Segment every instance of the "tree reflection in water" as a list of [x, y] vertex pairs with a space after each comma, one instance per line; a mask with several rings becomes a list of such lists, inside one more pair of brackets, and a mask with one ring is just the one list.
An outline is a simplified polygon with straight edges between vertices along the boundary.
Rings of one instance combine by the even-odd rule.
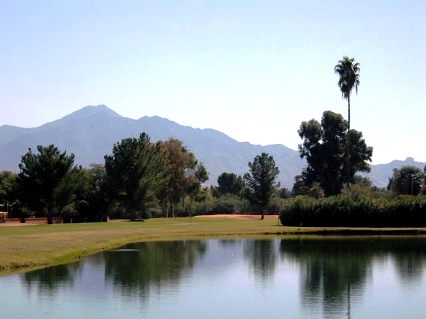
[[277, 259], [277, 249], [275, 245], [275, 241], [270, 239], [262, 239], [264, 240], [256, 239], [248, 239], [244, 241], [244, 254], [245, 258], [249, 260], [249, 266], [253, 272], [256, 280], [258, 280], [263, 284], [273, 280]]
[[[170, 241], [168, 242], [150, 242], [134, 244], [125, 246], [129, 250], [125, 252], [113, 251], [107, 252], [105, 263], [105, 274], [106, 280], [112, 282], [114, 287], [119, 293], [127, 298], [139, 297], [143, 301], [149, 297], [150, 290], [153, 289], [159, 292], [164, 287], [173, 287], [178, 288], [181, 280], [183, 276], [192, 270], [196, 261], [204, 256], [208, 245], [203, 241]], [[115, 255], [119, 253], [119, 258]]]
[[[192, 270], [197, 260], [203, 257], [207, 249], [207, 244], [203, 241], [172, 241], [168, 242], [150, 242], [127, 245], [125, 249], [111, 250], [89, 257], [82, 263], [78, 262], [46, 268], [25, 273], [20, 275], [27, 288], [29, 295], [35, 287], [44, 294], [55, 295], [57, 291], [67, 286], [72, 286], [77, 275], [83, 271], [82, 265], [92, 268], [101, 265], [106, 282], [111, 282], [114, 289], [125, 298], [132, 299], [136, 296], [143, 301], [148, 298], [150, 289], [161, 290], [163, 286], [172, 287], [178, 287], [183, 276]], [[88, 281], [96, 279], [84, 277]]]
[[50, 295], [54, 295], [56, 291], [65, 285], [71, 285], [72, 287], [76, 275], [78, 275], [81, 271], [81, 264], [78, 262], [69, 264], [59, 265], [29, 272], [21, 274], [21, 276], [29, 294], [35, 289], [39, 292]]
[[299, 264], [300, 274], [300, 297], [302, 308], [315, 313], [319, 307], [327, 318], [338, 317], [345, 312], [347, 317], [351, 318], [351, 295], [361, 296], [367, 282], [372, 279], [372, 273], [373, 261], [390, 259], [394, 262], [399, 278], [404, 280], [408, 278], [414, 281], [420, 277], [425, 265], [426, 253], [425, 249], [426, 243], [424, 239], [403, 237], [383, 238], [377, 237], [339, 238], [333, 237], [319, 240], [306, 238], [302, 239], [282, 239], [280, 243], [281, 259], [290, 260]]
[[[213, 267], [220, 267], [240, 257], [244, 259], [249, 269], [254, 275], [254, 279], [264, 285], [274, 288], [276, 272], [282, 268], [280, 263], [290, 264], [299, 271], [299, 298], [303, 311], [314, 314], [322, 313], [324, 318], [351, 317], [351, 312], [362, 299], [368, 282], [373, 282], [372, 274], [378, 270], [377, 266], [386, 265], [396, 274], [405, 290], [414, 288], [421, 284], [421, 277], [426, 264], [426, 238], [418, 236], [379, 237], [313, 237], [293, 238], [221, 240], [218, 245], [211, 245], [212, 249], [206, 260]], [[95, 285], [104, 285], [113, 291], [124, 300], [136, 300], [145, 303], [153, 291], [157, 295], [167, 289], [178, 292], [186, 276], [190, 276], [196, 265], [202, 265], [201, 260], [206, 256], [210, 241], [189, 241], [150, 242], [127, 245], [125, 250], [108, 251], [88, 257], [82, 262], [56, 266], [25, 273], [19, 275], [28, 293], [39, 292], [48, 296], [59, 295], [61, 287], [75, 286], [77, 292], [83, 284], [89, 295], [97, 292]], [[219, 246], [235, 251], [235, 256], [228, 253], [223, 253]], [[245, 273], [248, 269], [241, 266], [241, 273]]]

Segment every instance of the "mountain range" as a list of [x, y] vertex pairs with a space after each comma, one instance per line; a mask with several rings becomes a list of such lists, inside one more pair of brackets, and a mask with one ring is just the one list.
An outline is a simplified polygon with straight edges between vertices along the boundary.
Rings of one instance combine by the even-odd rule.
[[[282, 187], [292, 188], [294, 176], [300, 174], [306, 165], [305, 161], [301, 159], [298, 152], [280, 144], [263, 146], [251, 144], [247, 142], [239, 142], [220, 132], [213, 129], [201, 129], [184, 126], [170, 120], [156, 116], [151, 117], [145, 116], [137, 120], [124, 117], [118, 114], [104, 105], [97, 106], [87, 106], [58, 120], [33, 128], [24, 128], [7, 125], [0, 126], [0, 170], [19, 171], [19, 165], [21, 158], [30, 148], [35, 150], [37, 145], [45, 146], [53, 144], [62, 152], [73, 153], [75, 157], [75, 163], [84, 167], [88, 167], [93, 163], [104, 163], [104, 155], [111, 154], [113, 145], [125, 138], [132, 137], [138, 137], [141, 132], [147, 133], [152, 141], [166, 140], [172, 137], [181, 140], [186, 148], [194, 154], [198, 161], [204, 164], [209, 173], [209, 179], [208, 184], [216, 184], [218, 176], [224, 172], [230, 172], [241, 175], [249, 171], [248, 162], [253, 161], [254, 157], [264, 152], [272, 155], [280, 171], [278, 178]], [[396, 160], [386, 164], [372, 165], [371, 173], [365, 174], [377, 187], [386, 187], [388, 180], [392, 175], [393, 168], [399, 168], [404, 165], [412, 165], [423, 169], [426, 163], [416, 162], [410, 157], [403, 161]]]

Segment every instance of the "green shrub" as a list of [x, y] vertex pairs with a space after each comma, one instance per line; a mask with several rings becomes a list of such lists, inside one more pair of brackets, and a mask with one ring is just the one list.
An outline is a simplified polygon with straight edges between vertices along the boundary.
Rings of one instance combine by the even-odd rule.
[[279, 197], [274, 197], [271, 202], [268, 206], [266, 210], [265, 214], [272, 215], [277, 215], [280, 213], [281, 207], [282, 204], [285, 200]]
[[208, 213], [212, 210], [213, 204], [213, 202], [211, 201], [202, 201], [204, 202], [194, 203], [193, 208], [193, 216], [210, 214]]
[[320, 199], [304, 196], [297, 196], [296, 198], [286, 201], [281, 210], [280, 215], [280, 220], [283, 225], [294, 226], [325, 226], [332, 227], [336, 226], [345, 227], [426, 227], [426, 196], [408, 197], [400, 197], [389, 201], [382, 197], [375, 198], [360, 195], [355, 198], [345, 195], [339, 195]]
[[229, 194], [222, 196], [213, 200], [213, 204], [211, 209], [208, 214], [234, 214], [241, 213], [242, 206], [242, 202], [240, 198], [238, 196], [230, 194]]

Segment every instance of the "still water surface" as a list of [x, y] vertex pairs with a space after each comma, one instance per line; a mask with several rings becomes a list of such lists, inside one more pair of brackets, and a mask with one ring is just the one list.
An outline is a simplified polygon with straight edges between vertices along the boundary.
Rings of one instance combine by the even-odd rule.
[[375, 237], [351, 238], [308, 239], [277, 238], [261, 240], [246, 239], [191, 241], [155, 242], [128, 245], [121, 249], [103, 252], [89, 257], [79, 262], [0, 278], [0, 318], [44, 318], [103, 318], [159, 318], [175, 319], [200, 318], [379, 318], [426, 318], [426, 280], [424, 274], [426, 267], [426, 237], [411, 237], [383, 238]]

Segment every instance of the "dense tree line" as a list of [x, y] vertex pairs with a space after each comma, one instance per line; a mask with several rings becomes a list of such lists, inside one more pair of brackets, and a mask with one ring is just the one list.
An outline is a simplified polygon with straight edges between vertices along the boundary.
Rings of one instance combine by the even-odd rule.
[[[204, 183], [208, 180], [208, 171], [179, 140], [172, 138], [152, 144], [147, 133], [141, 133], [138, 138], [126, 138], [113, 145], [111, 154], [105, 155], [103, 164], [93, 164], [88, 170], [74, 164], [74, 155], [63, 153], [53, 145], [37, 147], [37, 153], [30, 149], [22, 157], [18, 174], [0, 171], [0, 201], [13, 217], [46, 216], [51, 224], [53, 216], [60, 216], [69, 221], [102, 221], [108, 218], [129, 218], [133, 220], [162, 216], [190, 216], [199, 214], [246, 213], [267, 214], [280, 214], [281, 222], [288, 225], [360, 226], [413, 225], [423, 224], [426, 216], [426, 196], [418, 197], [426, 194], [426, 169], [409, 166], [394, 169], [387, 188], [381, 189], [373, 185], [369, 179], [357, 173], [369, 173], [374, 149], [367, 145], [361, 132], [351, 128], [350, 114], [351, 110], [350, 98], [353, 90], [358, 93], [360, 66], [354, 59], [344, 56], [333, 69], [339, 77], [338, 86], [343, 98], [347, 100], [348, 118], [331, 111], [324, 111], [321, 120], [312, 119], [301, 123], [297, 132], [302, 141], [298, 147], [301, 158], [306, 159], [307, 165], [295, 178], [292, 190], [283, 188], [275, 181], [280, 171], [273, 157], [265, 153], [256, 156], [248, 165], [248, 172], [241, 176], [228, 172], [221, 173], [216, 184], [207, 188]], [[404, 215], [404, 209], [411, 213], [409, 223], [399, 221]]]
[[[336, 156], [334, 149], [344, 153], [345, 147], [344, 121], [340, 115], [326, 111], [321, 124], [314, 120], [302, 123], [300, 130], [319, 137], [314, 143], [306, 138], [300, 149], [301, 155], [309, 157], [308, 168], [296, 177], [293, 190], [281, 189], [275, 181], [279, 171], [272, 156], [264, 153], [255, 157], [248, 165], [249, 172], [242, 176], [225, 172], [218, 177], [216, 186], [202, 186], [209, 176], [204, 166], [196, 160], [194, 155], [175, 139], [152, 143], [144, 132], [137, 138], [124, 139], [113, 146], [111, 155], [105, 155], [105, 164], [94, 164], [86, 170], [74, 164], [74, 155], [59, 151], [55, 146], [37, 146], [37, 153], [30, 150], [22, 157], [19, 174], [4, 171], [0, 173], [0, 201], [9, 207], [10, 217], [47, 216], [50, 222], [53, 216], [61, 216], [67, 221], [104, 221], [108, 217], [138, 219], [152, 217], [231, 213], [281, 214], [284, 224], [313, 223], [312, 215], [306, 222], [301, 221], [314, 211], [317, 217], [321, 210], [312, 208], [315, 202], [321, 206], [326, 214], [330, 214], [330, 203], [336, 204], [333, 217], [322, 216], [320, 224], [337, 225], [350, 210], [352, 216], [364, 217], [360, 207], [373, 207], [375, 203], [388, 203], [403, 196], [419, 196], [425, 194], [425, 171], [409, 166], [394, 170], [387, 189], [381, 189], [374, 186], [368, 178], [355, 175], [355, 171], [363, 170], [368, 171], [368, 165], [361, 159], [370, 158], [372, 149], [366, 146], [361, 134], [355, 131], [352, 145], [359, 153], [353, 150], [350, 193], [345, 193], [348, 202], [330, 199], [324, 204], [323, 197], [334, 198], [344, 188], [345, 176], [345, 155]], [[385, 206], [391, 211], [400, 211], [404, 205], [411, 205], [411, 210], [419, 211], [423, 204], [413, 204], [406, 197], [397, 203], [398, 210]], [[391, 217], [395, 226], [397, 218]], [[342, 208], [344, 213], [336, 213]], [[306, 204], [300, 207], [300, 201]], [[357, 224], [351, 220], [350, 225]]]
[[198, 162], [193, 154], [179, 140], [173, 139], [152, 143], [146, 133], [141, 133], [138, 138], [126, 138], [113, 145], [111, 154], [104, 156], [105, 164], [92, 164], [87, 170], [74, 164], [74, 155], [63, 152], [53, 145], [45, 146], [38, 145], [36, 153], [30, 149], [22, 157], [18, 174], [5, 171], [0, 173], [0, 201], [6, 205], [11, 217], [25, 218], [32, 216], [48, 218], [48, 222], [52, 223], [53, 217], [61, 217], [66, 221], [103, 221], [109, 218], [128, 218], [134, 220], [160, 216], [185, 216], [204, 213], [218, 213], [257, 212], [263, 215], [277, 192], [275, 180], [279, 172], [272, 157], [264, 153], [256, 157], [249, 165], [250, 171], [243, 178], [232, 173], [223, 173], [218, 180], [219, 187], [208, 188], [202, 186], [208, 179], [208, 173], [203, 164]]
[[88, 170], [74, 164], [74, 155], [63, 152], [53, 145], [45, 146], [38, 145], [36, 153], [30, 149], [22, 157], [18, 174], [4, 171], [0, 175], [0, 199], [10, 213], [10, 217], [46, 216], [51, 224], [53, 216], [60, 216], [67, 220], [82, 221], [99, 221], [106, 220], [107, 216], [133, 219], [148, 218], [150, 209], [158, 207], [166, 217], [172, 205], [177, 203], [186, 196], [192, 200], [201, 192], [201, 186], [208, 178], [208, 174], [203, 164], [196, 161], [195, 156], [184, 147], [180, 141], [173, 139], [152, 144], [147, 134], [143, 133], [137, 138], [127, 138], [113, 145], [112, 154], [105, 156], [105, 164], [93, 164]]

